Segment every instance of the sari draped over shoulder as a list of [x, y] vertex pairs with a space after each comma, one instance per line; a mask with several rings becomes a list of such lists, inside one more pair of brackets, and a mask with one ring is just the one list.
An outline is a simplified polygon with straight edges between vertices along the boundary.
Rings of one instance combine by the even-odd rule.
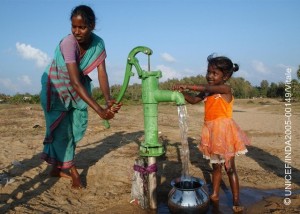
[[[83, 137], [87, 127], [88, 118], [87, 105], [76, 92], [70, 83], [70, 79], [67, 67], [59, 44], [55, 51], [54, 58], [51, 63], [46, 69], [41, 79], [42, 87], [40, 96], [41, 98], [41, 104], [43, 108], [46, 122], [46, 133], [44, 141], [44, 149], [41, 158], [51, 164], [55, 165], [59, 168], [69, 168], [74, 164], [73, 161], [76, 145]], [[89, 48], [81, 58], [77, 62], [80, 74], [81, 82], [89, 93], [91, 94], [91, 80], [88, 75], [88, 74], [104, 61], [106, 54], [104, 43], [102, 39], [96, 35], [92, 33], [92, 41]], [[75, 41], [76, 39], [72, 36]]]

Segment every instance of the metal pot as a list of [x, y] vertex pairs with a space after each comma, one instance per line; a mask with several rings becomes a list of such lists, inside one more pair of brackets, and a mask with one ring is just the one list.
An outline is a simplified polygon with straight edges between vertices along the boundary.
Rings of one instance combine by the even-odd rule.
[[209, 206], [209, 197], [207, 192], [207, 188], [204, 181], [198, 178], [192, 177], [187, 179], [177, 178], [172, 180], [171, 184], [173, 187], [169, 193], [168, 198], [168, 206], [171, 213], [178, 213], [182, 214], [189, 213], [187, 214], [198, 213], [196, 214], [203, 213], [207, 213]]

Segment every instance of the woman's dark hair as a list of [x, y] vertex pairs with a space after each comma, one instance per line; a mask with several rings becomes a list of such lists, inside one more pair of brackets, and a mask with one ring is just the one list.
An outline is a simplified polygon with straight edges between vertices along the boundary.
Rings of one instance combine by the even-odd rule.
[[235, 72], [239, 70], [239, 65], [235, 63], [232, 62], [228, 57], [222, 56], [215, 56], [215, 54], [212, 54], [207, 57], [208, 65], [210, 66], [214, 66], [218, 69], [223, 72], [224, 76], [227, 76], [229, 79], [232, 75], [234, 71]]
[[72, 10], [70, 18], [72, 22], [72, 17], [80, 15], [83, 19], [86, 25], [92, 28], [95, 26], [96, 18], [94, 12], [89, 6], [83, 5], [79, 5]]

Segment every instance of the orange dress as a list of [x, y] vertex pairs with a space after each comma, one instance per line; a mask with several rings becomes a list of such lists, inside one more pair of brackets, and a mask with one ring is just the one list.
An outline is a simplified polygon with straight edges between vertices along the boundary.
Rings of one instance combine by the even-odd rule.
[[202, 129], [201, 138], [201, 142], [199, 146], [200, 151], [203, 153], [203, 157], [210, 160], [210, 163], [223, 163], [227, 164], [230, 158], [240, 154], [245, 154], [247, 150], [245, 145], [249, 145], [250, 142], [246, 135], [240, 128], [232, 118], [232, 109], [234, 97], [230, 103], [223, 99], [219, 93], [214, 95], [208, 96], [204, 99], [205, 107], [205, 113], [204, 124]]

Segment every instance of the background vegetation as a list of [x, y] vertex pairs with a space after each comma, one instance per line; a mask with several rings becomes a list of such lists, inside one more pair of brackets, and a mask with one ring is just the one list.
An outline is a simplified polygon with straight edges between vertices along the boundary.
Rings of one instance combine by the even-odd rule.
[[[274, 82], [269, 83], [267, 80], [262, 80], [259, 86], [252, 86], [250, 82], [241, 77], [237, 78], [232, 77], [228, 82], [232, 87], [235, 98], [259, 98], [257, 97], [269, 98], [284, 99], [285, 93], [285, 82], [274, 83]], [[27, 93], [23, 94], [18, 93], [14, 96], [10, 96], [0, 93], [0, 103], [5, 103], [16, 104], [27, 103], [34, 104], [40, 102], [39, 95], [32, 95]], [[186, 77], [182, 79], [170, 79], [164, 82], [161, 82], [159, 86], [160, 89], [164, 89], [168, 90], [172, 88], [172, 85], [180, 83], [183, 84], [202, 84], [206, 83], [205, 76], [199, 75], [198, 76]], [[133, 84], [128, 87], [122, 100], [122, 103], [129, 104], [140, 103], [142, 95], [141, 92], [141, 84]], [[292, 95], [293, 101], [300, 101], [300, 65], [297, 74], [298, 79], [293, 79], [290, 84], [291, 88]], [[104, 99], [103, 95], [97, 86], [92, 92], [93, 97], [100, 103], [104, 103]], [[121, 85], [115, 85], [111, 86], [111, 95], [116, 99], [120, 93]]]

